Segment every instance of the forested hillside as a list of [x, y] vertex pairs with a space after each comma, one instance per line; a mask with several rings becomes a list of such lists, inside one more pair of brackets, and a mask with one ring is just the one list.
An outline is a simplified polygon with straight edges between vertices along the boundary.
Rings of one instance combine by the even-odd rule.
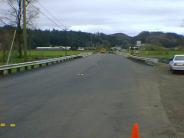
[[[173, 33], [153, 32], [142, 32], [136, 36], [135, 37], [131, 37], [127, 35], [122, 33], [118, 33], [109, 35], [102, 33], [95, 33], [95, 34], [77, 31], [72, 31], [44, 30], [28, 30], [28, 34], [29, 48], [33, 49], [37, 47], [58, 46], [70, 46], [75, 49], [75, 48], [80, 47], [108, 47], [119, 46], [125, 48], [126, 48], [132, 45], [135, 45], [136, 41], [140, 40], [142, 43], [149, 44], [166, 47], [167, 48], [171, 48], [179, 46], [181, 47], [184, 46], [184, 36]], [[2, 30], [6, 30], [6, 31], [11, 28], [8, 27], [2, 27], [4, 28], [0, 28], [0, 34], [2, 37]]]
[[135, 37], [131, 37], [125, 34], [121, 33], [119, 33], [108, 35], [102, 33], [98, 33], [94, 34], [82, 32], [68, 31], [59, 31], [55, 30], [51, 31], [31, 30], [29, 34], [30, 34], [30, 44], [32, 48], [34, 48], [38, 46], [46, 46], [53, 45], [51, 46], [68, 45], [74, 47], [88, 47], [93, 46], [91, 47], [110, 46], [108, 47], [119, 46], [125, 48], [135, 44], [138, 40], [142, 41], [142, 43], [150, 44], [154, 45], [161, 46], [168, 48], [171, 48], [179, 46], [184, 46], [184, 36], [173, 33], [153, 32], [142, 32], [136, 36]]

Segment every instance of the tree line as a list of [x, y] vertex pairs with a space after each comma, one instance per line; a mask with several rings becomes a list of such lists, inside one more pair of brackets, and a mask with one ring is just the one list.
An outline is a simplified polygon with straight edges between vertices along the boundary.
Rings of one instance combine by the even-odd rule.
[[71, 46], [72, 48], [81, 47], [112, 47], [116, 46], [124, 48], [127, 48], [131, 46], [136, 44], [136, 41], [140, 41], [145, 44], [150, 44], [159, 46], [167, 48], [172, 48], [180, 46], [180, 47], [184, 47], [184, 36], [173, 33], [153, 32], [142, 32], [136, 36], [132, 37], [129, 36], [122, 33], [118, 33], [109, 35], [102, 33], [94, 33], [96, 34], [82, 32], [72, 31], [65, 31], [51, 30], [53, 31], [47, 30], [29, 30], [29, 36], [30, 41], [29, 42], [30, 48], [34, 49], [35, 48], [39, 46], [39, 47], [50, 46]]
[[[28, 32], [28, 48], [30, 49], [34, 49], [37, 47], [61, 46], [71, 46], [73, 50], [79, 47], [112, 47], [116, 46], [124, 48], [128, 48], [128, 47], [136, 44], [136, 41], [142, 41], [142, 43], [151, 44], [168, 48], [173, 48], [179, 46], [184, 46], [184, 36], [173, 33], [153, 32], [143, 32], [134, 37], [131, 37], [122, 33], [118, 33], [109, 35], [102, 33], [94, 33], [96, 34], [78, 31], [52, 30], [39, 30], [41, 29], [33, 30], [29, 29]], [[0, 28], [0, 33], [1, 37], [0, 38], [3, 39], [3, 32], [6, 37], [5, 39], [11, 38], [12, 36], [12, 30], [15, 28], [11, 26], [5, 26]], [[5, 46], [8, 50], [8, 45], [6, 44], [6, 46]], [[4, 40], [7, 42], [6, 43], [11, 40], [9, 39], [10, 40]]]
[[121, 38], [117, 38], [116, 36], [103, 34], [104, 33], [95, 33], [95, 34], [77, 31], [69, 31], [47, 30], [29, 30], [29, 46], [31, 49], [35, 49], [37, 47], [59, 46], [70, 46], [74, 49], [75, 49], [79, 47], [103, 47], [122, 46], [127, 46], [129, 42], [125, 39]]

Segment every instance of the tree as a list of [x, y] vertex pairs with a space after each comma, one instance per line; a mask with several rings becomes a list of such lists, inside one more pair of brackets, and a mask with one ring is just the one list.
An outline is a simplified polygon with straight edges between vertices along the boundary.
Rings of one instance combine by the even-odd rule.
[[[17, 48], [19, 55], [20, 59], [21, 58], [23, 54], [22, 49], [23, 49], [22, 45], [23, 41], [22, 36], [23, 17], [23, 7], [22, 9], [23, 0], [4, 0], [9, 8], [8, 8], [9, 10], [6, 16], [6, 22], [9, 22], [7, 23], [13, 26], [16, 26], [17, 31], [16, 40]], [[37, 0], [26, 0], [27, 17], [27, 26], [30, 27], [34, 24], [33, 23], [34, 19], [38, 16], [39, 12], [39, 9], [34, 7], [33, 4]]]
[[0, 62], [4, 63], [6, 61], [9, 48], [10, 43], [9, 45], [9, 43], [12, 38], [11, 38], [13, 34], [14, 30], [13, 32], [14, 28], [8, 27], [7, 27], [2, 28], [4, 29], [0, 28], [0, 46], [1, 44], [0, 50], [2, 50], [2, 56], [0, 60], [2, 60]]

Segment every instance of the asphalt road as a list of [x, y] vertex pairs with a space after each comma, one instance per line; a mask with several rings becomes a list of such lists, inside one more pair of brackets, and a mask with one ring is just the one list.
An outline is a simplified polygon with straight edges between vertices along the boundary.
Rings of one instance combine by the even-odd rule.
[[4, 127], [6, 128], [0, 127], [0, 137], [3, 138], [129, 138], [133, 123], [137, 122], [140, 126], [141, 138], [175, 138], [176, 132], [169, 120], [162, 104], [160, 96], [159, 81], [157, 81], [157, 77], [155, 69], [152, 67], [136, 63], [120, 56], [107, 54], [98, 54], [92, 56], [66, 63], [15, 75], [0, 79], [0, 122], [9, 123], [16, 123], [16, 128]]

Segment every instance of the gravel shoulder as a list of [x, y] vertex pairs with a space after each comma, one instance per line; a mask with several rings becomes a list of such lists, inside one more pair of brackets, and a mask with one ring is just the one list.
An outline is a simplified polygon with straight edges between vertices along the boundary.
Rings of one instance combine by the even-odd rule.
[[[172, 125], [174, 127], [177, 134], [177, 138], [184, 138], [184, 72], [178, 72], [174, 74], [171, 73], [167, 64], [163, 63], [159, 63], [158, 65], [154, 67], [156, 72], [155, 73], [156, 78], [157, 76], [158, 85], [160, 93], [161, 103], [162, 101], [163, 106], [168, 118]], [[125, 53], [117, 53], [120, 55], [127, 57], [127, 54]], [[151, 76], [153, 75], [151, 74], [150, 74]]]
[[179, 136], [179, 138], [184, 138], [184, 74], [183, 72], [179, 72], [175, 74], [171, 74], [169, 70], [168, 69], [168, 65], [164, 64], [159, 64], [159, 65], [155, 67], [158, 72], [158, 77], [159, 85], [161, 100], [165, 109], [169, 119], [172, 124], [175, 128]]

